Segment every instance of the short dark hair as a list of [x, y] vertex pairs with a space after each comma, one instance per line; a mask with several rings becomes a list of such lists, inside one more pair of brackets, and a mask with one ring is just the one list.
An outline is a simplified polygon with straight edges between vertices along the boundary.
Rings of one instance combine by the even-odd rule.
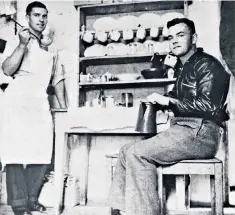
[[43, 8], [47, 10], [48, 11], [46, 6], [42, 3], [37, 1], [33, 1], [35, 2], [31, 2], [30, 5], [29, 3], [26, 9], [26, 14], [29, 15], [33, 8], [37, 7], [38, 8]]
[[167, 27], [168, 29], [173, 26], [177, 24], [183, 23], [187, 25], [190, 30], [191, 34], [194, 34], [196, 32], [195, 27], [195, 25], [193, 21], [189, 19], [185, 18], [176, 18], [172, 20], [167, 22]]

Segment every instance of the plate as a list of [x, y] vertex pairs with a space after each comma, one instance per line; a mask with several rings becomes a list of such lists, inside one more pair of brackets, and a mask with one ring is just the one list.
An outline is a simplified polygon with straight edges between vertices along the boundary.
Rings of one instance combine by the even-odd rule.
[[112, 43], [108, 44], [105, 48], [106, 53], [108, 56], [113, 55], [127, 55], [128, 50], [126, 45], [122, 43]]
[[160, 15], [159, 15], [152, 13], [145, 13], [139, 16], [139, 23], [142, 27], [146, 28], [150, 28], [154, 26], [159, 26], [161, 18]]
[[161, 27], [165, 27], [163, 26], [167, 25], [167, 22], [174, 19], [175, 18], [185, 18], [185, 17], [182, 13], [176, 12], [168, 12], [170, 13], [166, 13], [162, 15], [160, 19], [160, 23]]
[[84, 55], [86, 57], [92, 57], [101, 56], [105, 56], [106, 52], [105, 51], [105, 46], [98, 44], [94, 44], [96, 45], [93, 45], [89, 47], [85, 50]]
[[108, 31], [108, 32], [112, 30], [117, 28], [117, 20], [111, 17], [104, 17], [97, 19], [93, 24], [93, 28], [97, 31]]
[[124, 16], [120, 18], [116, 21], [118, 21], [118, 27], [119, 25], [118, 29], [120, 30], [129, 29], [137, 29], [139, 24], [139, 18], [135, 16], [131, 15], [126, 15], [128, 16]]

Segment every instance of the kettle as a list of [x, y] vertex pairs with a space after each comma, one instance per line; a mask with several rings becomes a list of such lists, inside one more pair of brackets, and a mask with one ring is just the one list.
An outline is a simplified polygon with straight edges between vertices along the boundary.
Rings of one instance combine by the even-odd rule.
[[141, 100], [139, 108], [138, 117], [135, 129], [135, 131], [137, 131], [141, 133], [157, 133], [156, 122], [156, 113], [160, 108], [161, 107], [157, 104], [154, 104], [150, 102], [142, 101]]

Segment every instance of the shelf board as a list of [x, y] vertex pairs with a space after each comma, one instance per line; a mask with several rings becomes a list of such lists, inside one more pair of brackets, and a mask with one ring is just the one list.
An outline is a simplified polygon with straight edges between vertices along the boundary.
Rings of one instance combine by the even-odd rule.
[[[89, 31], [92, 35], [93, 33], [93, 37], [96, 33], [97, 32], [93, 29], [87, 29], [87, 31]], [[161, 26], [158, 27], [159, 31], [159, 35], [162, 35], [163, 27]], [[146, 34], [150, 34], [150, 30], [152, 30], [150, 28], [146, 28], [145, 31], [148, 33]], [[135, 35], [137, 33], [137, 29], [132, 29]], [[123, 34], [123, 30], [118, 30], [120, 34]], [[82, 35], [83, 33], [83, 31], [80, 31], [79, 34]], [[105, 31], [105, 33], [109, 33], [111, 31]]]
[[86, 67], [87, 66], [101, 65], [118, 64], [138, 63], [150, 62], [153, 55], [148, 54], [146, 55], [129, 55], [115, 56], [111, 56], [93, 57], [80, 57], [80, 63], [84, 66]]
[[[89, 16], [94, 15], [103, 15], [119, 13], [137, 12], [139, 12], [146, 11], [146, 12], [159, 10], [163, 10], [184, 9], [184, 1], [165, 1], [159, 0], [161, 1], [146, 1], [124, 2], [120, 3], [102, 4], [97, 4], [85, 6], [81, 6], [80, 9], [85, 14]], [[76, 5], [74, 6], [79, 6], [79, 2], [75, 0], [74, 4]]]
[[174, 78], [170, 79], [166, 78], [160, 78], [158, 79], [142, 79], [130, 81], [112, 81], [96, 83], [95, 82], [79, 83], [79, 87], [82, 88], [89, 88], [94, 87], [92, 88], [99, 87], [116, 87], [120, 86], [121, 87], [124, 85], [128, 86], [135, 85], [136, 88], [136, 85], [159, 85], [172, 84], [174, 83], [176, 79]]

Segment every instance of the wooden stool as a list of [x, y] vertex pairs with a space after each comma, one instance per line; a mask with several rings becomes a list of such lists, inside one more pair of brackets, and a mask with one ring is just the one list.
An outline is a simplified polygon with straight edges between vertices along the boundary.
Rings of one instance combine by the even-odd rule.
[[[160, 202], [161, 210], [161, 215], [166, 215], [165, 206], [166, 201], [165, 196], [165, 189], [163, 185], [163, 175], [176, 175], [176, 187], [177, 205], [177, 209], [182, 212], [187, 210], [189, 206], [189, 193], [185, 191], [186, 186], [185, 179], [185, 175], [210, 175], [211, 187], [211, 206], [213, 215], [223, 215], [223, 166], [221, 161], [217, 159], [209, 159], [205, 160], [184, 160], [173, 165], [169, 166], [161, 166], [157, 168], [158, 180], [158, 190]], [[106, 190], [107, 196], [112, 182], [114, 171], [116, 165], [118, 154], [111, 154], [106, 156]]]
[[[169, 166], [161, 166], [157, 168], [158, 180], [158, 188], [159, 196], [161, 207], [161, 215], [166, 215], [165, 206], [166, 201], [165, 196], [165, 189], [163, 185], [163, 175], [176, 175], [176, 194], [178, 202], [178, 209], [184, 212], [187, 208], [187, 192], [185, 195], [185, 182], [184, 175], [210, 175], [211, 193], [211, 209], [213, 215], [223, 215], [223, 166], [221, 161], [217, 159], [208, 159], [206, 160], [184, 160], [176, 164]], [[180, 197], [181, 194], [181, 199]]]

